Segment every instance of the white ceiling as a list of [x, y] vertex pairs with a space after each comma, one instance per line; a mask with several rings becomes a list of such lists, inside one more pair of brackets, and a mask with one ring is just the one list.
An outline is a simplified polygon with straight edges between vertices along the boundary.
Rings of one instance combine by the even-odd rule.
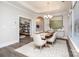
[[59, 1], [20, 1], [17, 3], [19, 3], [25, 7], [35, 12], [40, 13], [51, 12], [55, 12], [66, 11], [70, 9], [71, 7], [71, 2], [69, 1], [63, 1], [65, 2]]

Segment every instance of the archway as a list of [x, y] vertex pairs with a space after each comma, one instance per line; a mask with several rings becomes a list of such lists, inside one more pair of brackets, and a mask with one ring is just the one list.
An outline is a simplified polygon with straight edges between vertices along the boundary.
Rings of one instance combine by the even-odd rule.
[[39, 32], [43, 32], [44, 30], [44, 18], [42, 16], [38, 16], [36, 19], [36, 31]]

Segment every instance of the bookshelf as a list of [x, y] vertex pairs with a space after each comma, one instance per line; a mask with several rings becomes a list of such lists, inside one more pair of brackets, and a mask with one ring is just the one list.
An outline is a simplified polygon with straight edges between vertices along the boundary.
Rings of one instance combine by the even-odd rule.
[[21, 19], [20, 22], [20, 35], [30, 35], [30, 20], [26, 19]]

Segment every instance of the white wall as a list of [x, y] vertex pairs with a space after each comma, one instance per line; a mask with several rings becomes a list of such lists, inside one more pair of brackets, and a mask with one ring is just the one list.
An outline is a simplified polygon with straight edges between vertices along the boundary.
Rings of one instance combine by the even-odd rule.
[[0, 47], [3, 47], [14, 43], [19, 42], [19, 19], [20, 15], [22, 17], [28, 18], [31, 19], [29, 18], [34, 19], [32, 18], [33, 16], [32, 17], [33, 14], [33, 13], [27, 10], [26, 11], [26, 12], [22, 10], [20, 10], [20, 9], [13, 6], [9, 4], [6, 3], [8, 2], [0, 2]]
[[[67, 35], [69, 30], [68, 31], [69, 25], [69, 21], [68, 12], [63, 12], [59, 13], [56, 13], [52, 14], [54, 13], [48, 14], [54, 16], [59, 16], [59, 15], [63, 16], [63, 24], [65, 31], [66, 34], [64, 35]], [[50, 30], [49, 24], [49, 20], [45, 19], [44, 20], [44, 29], [45, 31]], [[36, 16], [42, 16], [45, 17], [43, 16], [47, 14], [45, 14], [39, 14]]]
[[63, 16], [63, 24], [65, 32], [65, 35], [66, 37], [69, 31], [69, 26], [70, 28], [69, 23], [69, 19], [68, 14], [67, 14]]
[[46, 31], [50, 30], [49, 23], [49, 19], [45, 18], [44, 21], [44, 31]]
[[[23, 17], [31, 19], [31, 31], [30, 29], [31, 34], [30, 32], [32, 38], [32, 35], [35, 31], [36, 33], [36, 21], [35, 21], [37, 16], [41, 16], [39, 15], [44, 16], [44, 13], [43, 15], [41, 14], [36, 14], [32, 12], [27, 10], [25, 11], [23, 11], [23, 10], [13, 6], [14, 5], [7, 4], [7, 2], [0, 2], [0, 47], [3, 47], [14, 43], [19, 42], [19, 18], [20, 16]], [[64, 16], [64, 25], [66, 29], [67, 29], [67, 26], [68, 20], [67, 16]], [[48, 29], [49, 31], [49, 27], [46, 25], [49, 23], [45, 23], [45, 26], [44, 26], [46, 30]], [[60, 14], [55, 14], [58, 15]], [[48, 22], [47, 20], [46, 22]], [[69, 30], [65, 30], [67, 31]], [[46, 19], [45, 18], [45, 20], [46, 20]], [[65, 21], [66, 21], [66, 22], [65, 23]]]

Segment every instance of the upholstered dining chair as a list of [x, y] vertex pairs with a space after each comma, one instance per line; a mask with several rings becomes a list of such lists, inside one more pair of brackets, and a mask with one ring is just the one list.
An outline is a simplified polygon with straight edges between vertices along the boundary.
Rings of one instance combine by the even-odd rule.
[[53, 44], [56, 39], [56, 36], [57, 32], [55, 32], [51, 38], [47, 39], [47, 42], [49, 42]]
[[35, 45], [36, 46], [40, 47], [40, 50], [45, 43], [46, 45], [46, 40], [42, 40], [41, 36], [39, 35], [41, 34], [33, 34], [33, 41]]

